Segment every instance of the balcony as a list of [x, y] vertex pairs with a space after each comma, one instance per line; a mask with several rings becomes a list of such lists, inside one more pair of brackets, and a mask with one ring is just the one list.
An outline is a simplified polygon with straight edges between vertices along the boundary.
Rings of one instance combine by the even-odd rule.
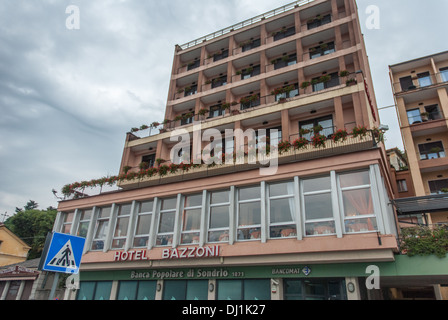
[[204, 164], [204, 154], [193, 158], [193, 162], [200, 162], [197, 164], [183, 163], [176, 165], [167, 161], [156, 168], [141, 170], [134, 168], [125, 175], [120, 177], [118, 186], [125, 189], [130, 189], [172, 183], [186, 180], [197, 179], [257, 169], [264, 167], [276, 156], [272, 148], [276, 148], [278, 153], [277, 161], [279, 165], [316, 159], [369, 150], [377, 147], [376, 133], [372, 129], [360, 134], [350, 134], [339, 136], [338, 132], [328, 137], [315, 134], [321, 138], [309, 141], [298, 133], [291, 135], [289, 139], [271, 147], [268, 154], [260, 152], [261, 146], [257, 149], [252, 146], [245, 145], [244, 150], [231, 153], [225, 153], [219, 152], [215, 158], [205, 158], [208, 164]]
[[435, 88], [448, 84], [448, 77], [445, 71], [438, 73], [432, 73], [426, 72], [419, 74], [415, 76], [407, 76], [400, 78], [398, 82], [394, 82], [393, 85], [394, 94], [407, 94], [417, 92], [424, 89]]

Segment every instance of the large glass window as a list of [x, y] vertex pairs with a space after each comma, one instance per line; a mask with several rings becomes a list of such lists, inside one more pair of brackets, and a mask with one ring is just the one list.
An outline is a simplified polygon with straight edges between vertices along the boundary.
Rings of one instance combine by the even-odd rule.
[[164, 280], [163, 300], [208, 300], [208, 280]]
[[420, 159], [423, 160], [434, 159], [439, 158], [443, 158], [445, 157], [445, 153], [444, 148], [442, 142], [438, 141], [439, 142], [435, 142], [423, 144], [418, 145], [420, 154]]
[[112, 281], [106, 281], [96, 282], [89, 281], [80, 283], [80, 288], [77, 295], [77, 300], [109, 300], [111, 292], [112, 285]]
[[328, 76], [318, 77], [312, 79], [313, 91], [314, 92], [320, 91], [326, 89], [340, 85], [340, 82], [339, 77], [337, 72], [335, 73], [329, 74]]
[[226, 191], [216, 191], [210, 193], [209, 219], [208, 234], [208, 242], [228, 242], [229, 238], [229, 215], [230, 201], [229, 197], [230, 193], [227, 189]]
[[132, 204], [124, 204], [118, 206], [118, 214], [113, 237], [112, 246], [113, 249], [123, 249], [125, 246], [128, 233], [128, 229], [129, 221], [131, 213]]
[[104, 247], [104, 242], [105, 242], [108, 230], [110, 217], [111, 213], [111, 207], [106, 207], [102, 208], [99, 208], [98, 218], [97, 218], [96, 222], [94, 235], [92, 243], [92, 250], [102, 250]]
[[330, 42], [328, 43], [319, 45], [321, 46], [314, 47], [310, 49], [310, 59], [314, 59], [331, 53], [335, 52], [335, 46], [334, 42]]
[[331, 184], [329, 175], [322, 177], [311, 179], [306, 179], [302, 180], [303, 200], [303, 207], [305, 226], [305, 232], [306, 236], [335, 234], [335, 226], [331, 195]]
[[329, 14], [323, 16], [319, 15], [315, 18], [314, 19], [310, 19], [307, 23], [307, 26], [308, 30], [316, 28], [323, 25], [327, 24], [331, 22], [331, 15]]
[[430, 86], [432, 83], [431, 79], [430, 74], [429, 72], [425, 72], [423, 73], [417, 74], [418, 79], [419, 83], [419, 86], [422, 87]]
[[284, 279], [284, 296], [285, 300], [345, 300], [347, 299], [346, 295], [345, 282], [344, 280], [332, 279], [329, 280], [325, 279]]
[[242, 188], [238, 190], [238, 221], [237, 236], [238, 240], [242, 240], [261, 239], [261, 203], [260, 186], [253, 186], [255, 187]]
[[441, 77], [443, 82], [448, 82], [448, 67], [445, 67], [440, 69]]
[[369, 171], [362, 171], [339, 174], [339, 178], [340, 190], [342, 198], [342, 202], [344, 217], [345, 232], [348, 233], [375, 231], [377, 230], [377, 222], [373, 205], [370, 181]]
[[184, 207], [182, 217], [182, 225], [181, 240], [181, 244], [186, 244], [199, 243], [200, 231], [201, 218], [202, 198], [202, 194], [195, 195], [184, 196]]
[[270, 300], [271, 296], [270, 283], [270, 279], [248, 279], [244, 280], [217, 280], [217, 300]]
[[156, 289], [157, 281], [120, 281], [117, 294], [117, 300], [155, 300]]
[[74, 212], [69, 212], [67, 213], [63, 213], [63, 220], [61, 233], [68, 234], [70, 234], [73, 220], [74, 216]]
[[149, 237], [151, 225], [153, 213], [153, 201], [146, 201], [138, 203], [138, 210], [137, 221], [134, 234], [134, 238], [133, 247], [138, 248], [142, 248], [148, 246]]
[[299, 122], [300, 133], [302, 137], [310, 141], [311, 141], [312, 137], [317, 133], [324, 135], [328, 138], [332, 136], [334, 132], [334, 129], [332, 116], [327, 116], [325, 117], [317, 118], [312, 120], [304, 121]]
[[82, 237], [87, 237], [88, 228], [89, 228], [90, 221], [92, 214], [92, 209], [87, 209], [89, 210], [80, 210], [79, 215], [80, 213], [80, 217], [78, 227], [76, 234], [77, 236]]
[[422, 121], [421, 113], [419, 108], [414, 109], [408, 110], [407, 111], [408, 120], [409, 124], [412, 124], [421, 123]]
[[159, 218], [158, 228], [158, 232], [156, 240], [156, 245], [160, 246], [164, 246], [171, 245], [173, 240], [174, 230], [176, 211], [176, 206], [177, 198], [166, 199], [162, 200]]
[[269, 220], [270, 224], [269, 233], [270, 238], [293, 237], [297, 235], [296, 219], [295, 214], [295, 209], [294, 192], [293, 181], [289, 182], [270, 184], [268, 188], [269, 197], [268, 195]]
[[440, 179], [442, 180], [438, 180], [428, 181], [428, 182], [430, 189], [431, 194], [446, 194], [448, 190], [448, 179]]

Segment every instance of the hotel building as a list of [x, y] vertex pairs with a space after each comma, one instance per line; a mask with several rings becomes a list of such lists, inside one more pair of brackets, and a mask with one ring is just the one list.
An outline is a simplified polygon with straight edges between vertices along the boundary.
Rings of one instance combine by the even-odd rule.
[[[378, 290], [370, 290], [367, 279], [377, 267], [381, 272], [383, 286], [408, 264], [398, 253], [396, 216], [390, 202], [393, 192], [372, 82], [355, 0], [307, 0], [297, 1], [175, 48], [165, 119], [151, 119], [152, 123], [133, 129], [127, 134], [119, 176], [65, 186], [66, 200], [60, 201], [54, 231], [83, 236], [87, 239], [80, 271], [81, 285], [71, 299], [191, 299], [208, 300], [235, 299], [378, 299]], [[87, 186], [118, 183], [119, 190], [86, 196]], [[278, 162], [275, 173], [266, 174], [262, 169], [269, 167], [264, 160]], [[255, 136], [255, 143], [236, 134], [234, 140], [228, 132]], [[192, 139], [179, 149], [180, 135]], [[223, 163], [206, 163], [207, 154], [213, 160], [225, 159]], [[202, 162], [197, 160], [202, 150]]]
[[[415, 191], [417, 197], [443, 198], [443, 194], [448, 193], [448, 160], [445, 149], [448, 145], [448, 51], [389, 66], [390, 75], [403, 142], [407, 153], [409, 166]], [[428, 224], [448, 223], [448, 211], [438, 211], [427, 212], [422, 218]], [[442, 196], [432, 197], [436, 195]]]

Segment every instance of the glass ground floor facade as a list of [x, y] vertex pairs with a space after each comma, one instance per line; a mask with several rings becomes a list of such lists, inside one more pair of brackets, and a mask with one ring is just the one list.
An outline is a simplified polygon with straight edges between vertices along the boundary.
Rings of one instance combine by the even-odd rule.
[[[80, 271], [80, 287], [70, 298], [78, 300], [241, 300], [363, 300], [389, 299], [399, 283], [403, 292], [424, 287], [431, 290], [437, 286], [443, 289], [448, 283], [448, 258], [441, 259], [436, 257], [410, 257], [396, 254], [394, 261], [352, 263], [284, 265], [231, 266], [180, 268], [160, 268], [99, 271]], [[437, 291], [433, 296], [437, 297]]]

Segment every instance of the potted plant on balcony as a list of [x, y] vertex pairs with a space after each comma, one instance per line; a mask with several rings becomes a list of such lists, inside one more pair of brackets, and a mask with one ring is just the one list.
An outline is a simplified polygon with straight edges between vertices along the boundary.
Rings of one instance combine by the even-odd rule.
[[278, 143], [278, 150], [279, 154], [282, 154], [283, 152], [287, 152], [289, 151], [291, 147], [291, 143], [288, 141], [282, 141]]
[[139, 165], [140, 170], [145, 170], [149, 168], [149, 163], [147, 162], [141, 162]]
[[427, 112], [422, 112], [421, 115], [422, 121], [426, 122], [427, 121], [429, 120], [429, 113]]
[[208, 111], [209, 110], [205, 108], [201, 108], [198, 112], [198, 115], [201, 116], [202, 120], [203, 119], [205, 115]]
[[339, 129], [333, 134], [332, 138], [334, 142], [338, 142], [340, 141], [342, 142], [346, 140], [348, 135], [348, 133], [346, 129]]
[[312, 138], [312, 143], [315, 148], [321, 147], [325, 148], [326, 138], [326, 136], [321, 134], [315, 134]]
[[345, 77], [349, 76], [350, 72], [346, 70], [342, 70], [341, 72], [340, 70], [339, 76], [341, 77]]
[[367, 128], [363, 126], [357, 126], [353, 129], [352, 133], [355, 138], [359, 136], [362, 138], [362, 137], [366, 136], [367, 132]]
[[305, 81], [301, 83], [300, 87], [303, 89], [305, 89], [310, 86], [311, 83], [309, 81]]
[[305, 138], [301, 137], [297, 139], [292, 144], [295, 150], [299, 150], [306, 147], [309, 143], [309, 141]]
[[347, 80], [346, 83], [347, 86], [355, 85], [357, 83], [355, 79], [353, 78], [351, 78]]

